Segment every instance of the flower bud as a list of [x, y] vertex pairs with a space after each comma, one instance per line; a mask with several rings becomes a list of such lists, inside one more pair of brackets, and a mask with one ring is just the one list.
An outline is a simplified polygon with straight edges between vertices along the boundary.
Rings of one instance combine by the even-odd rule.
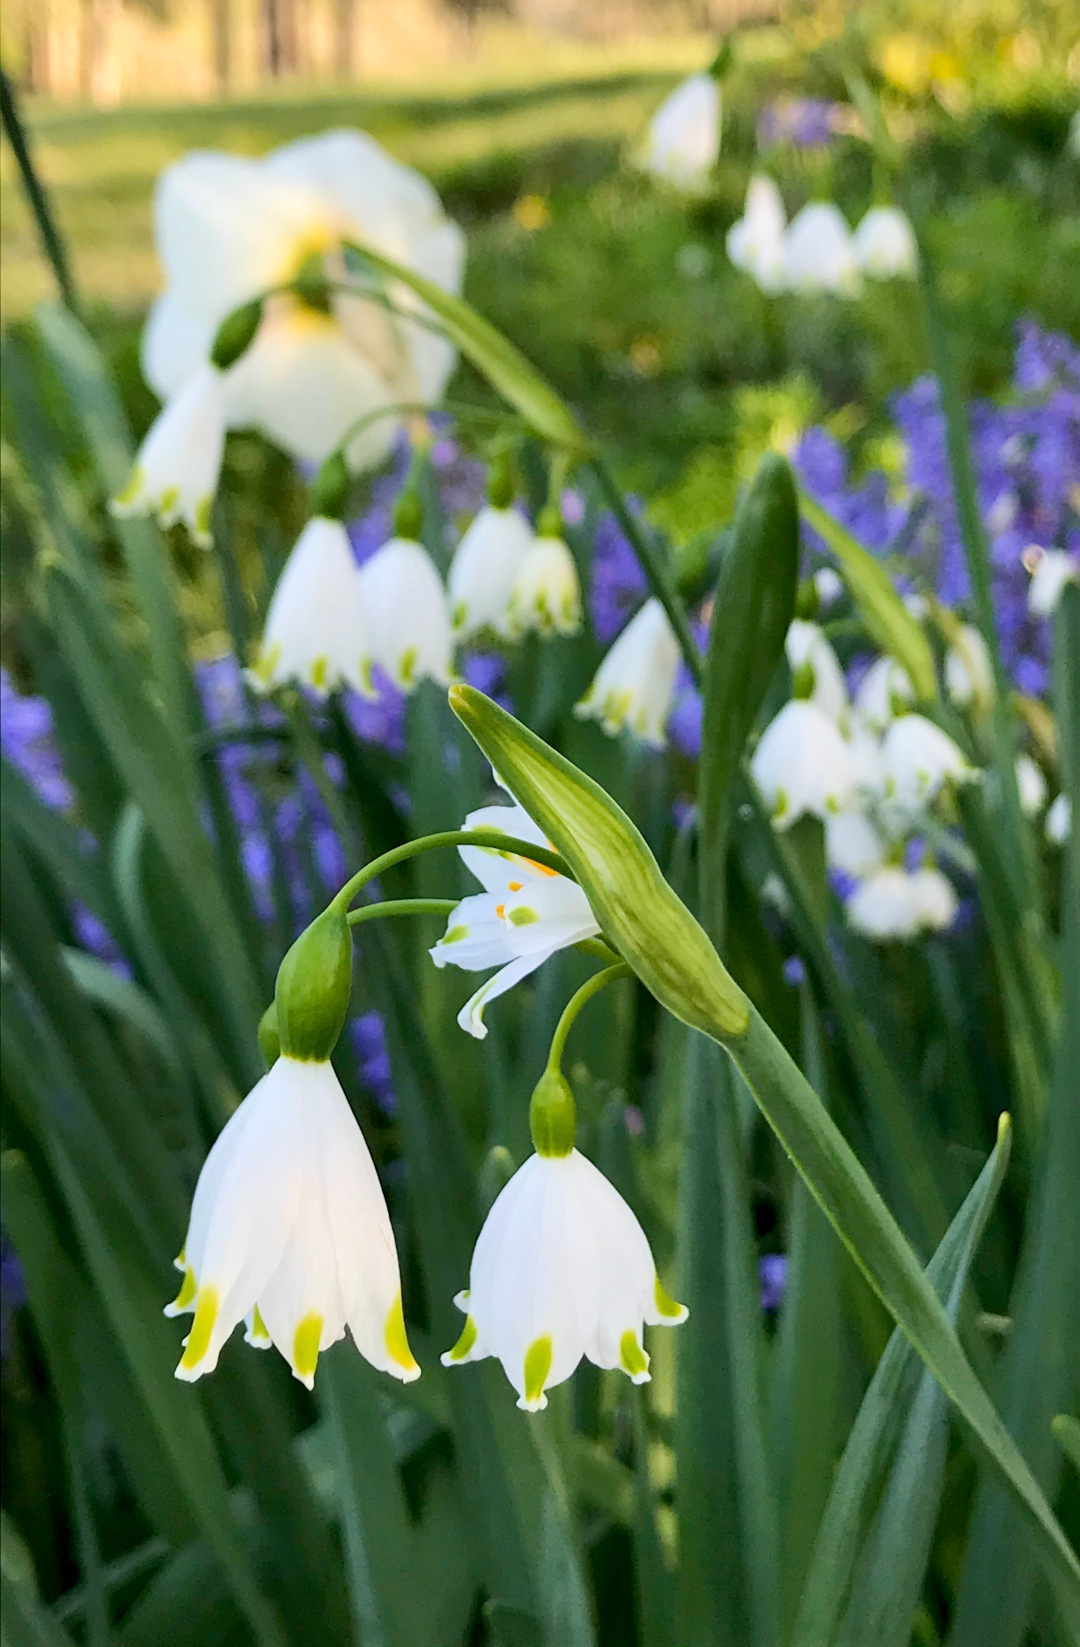
[[393, 520], [393, 537], [415, 541], [419, 540], [423, 522], [423, 505], [419, 494], [413, 486], [406, 486], [399, 495], [394, 505]]
[[534, 1089], [530, 1104], [530, 1126], [533, 1143], [538, 1154], [547, 1157], [562, 1157], [570, 1154], [574, 1147], [576, 1132], [576, 1105], [571, 1089], [560, 1069], [548, 1066]]
[[349, 492], [351, 488], [351, 478], [343, 450], [339, 448], [332, 452], [323, 462], [317, 472], [309, 490], [309, 508], [311, 516], [344, 521], [347, 513]]
[[276, 1015], [281, 1054], [302, 1061], [328, 1061], [338, 1038], [347, 1012], [351, 990], [352, 962], [352, 941], [344, 910], [330, 906], [301, 934], [288, 951], [279, 968], [275, 993]]
[[468, 686], [456, 685], [450, 691], [450, 705], [486, 755], [496, 772], [570, 865], [606, 935], [661, 1004], [686, 1023], [724, 1041], [742, 1035], [749, 1024], [749, 1002], [726, 971], [702, 927], [667, 884], [650, 849], [632, 821], [597, 784], [485, 696]]
[[268, 1070], [273, 1067], [280, 1055], [281, 1049], [278, 1028], [276, 1002], [272, 1000], [259, 1021], [257, 1036], [260, 1050]]
[[263, 319], [263, 299], [256, 298], [234, 310], [221, 322], [213, 341], [210, 358], [213, 365], [221, 371], [226, 371], [245, 353], [254, 340]]
[[488, 500], [492, 507], [501, 510], [509, 509], [514, 499], [515, 490], [513, 468], [510, 452], [504, 450], [493, 459], [489, 471], [487, 491]]

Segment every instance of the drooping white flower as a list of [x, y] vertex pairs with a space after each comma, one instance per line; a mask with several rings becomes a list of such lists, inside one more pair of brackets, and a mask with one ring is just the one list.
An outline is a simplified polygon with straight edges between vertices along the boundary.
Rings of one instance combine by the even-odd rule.
[[400, 689], [410, 693], [425, 677], [447, 686], [453, 677], [452, 660], [453, 640], [445, 589], [428, 551], [414, 538], [394, 537], [381, 547], [359, 570], [360, 591], [368, 621], [371, 657]]
[[1039, 617], [1048, 617], [1054, 612], [1063, 589], [1068, 582], [1080, 580], [1080, 562], [1066, 550], [1047, 549], [1042, 551], [1035, 563], [1028, 590], [1028, 606], [1032, 614]]
[[978, 775], [953, 740], [932, 722], [919, 714], [909, 713], [893, 721], [886, 731], [882, 741], [881, 752], [887, 794], [901, 806], [916, 810], [930, 803], [946, 783], [961, 784], [974, 780]]
[[853, 238], [853, 250], [858, 267], [864, 275], [874, 279], [913, 278], [918, 274], [918, 252], [914, 232], [909, 219], [900, 209], [887, 206], [875, 206], [867, 212], [855, 230]]
[[847, 297], [856, 295], [859, 289], [860, 275], [848, 226], [839, 209], [830, 202], [810, 202], [798, 212], [788, 227], [784, 240], [784, 262], [786, 283], [794, 290], [805, 293], [830, 292]]
[[816, 570], [813, 575], [813, 582], [821, 608], [826, 609], [838, 602], [844, 594], [845, 586], [840, 574], [832, 567], [826, 566]]
[[700, 72], [685, 79], [657, 109], [650, 122], [642, 156], [643, 165], [657, 179], [685, 193], [698, 193], [707, 187], [720, 150], [722, 122], [722, 102], [720, 88], [714, 77]]
[[[463, 861], [485, 890], [462, 900], [449, 916], [446, 933], [430, 952], [437, 966], [452, 964], [471, 971], [499, 968], [467, 1002], [457, 1017], [461, 1028], [480, 1040], [488, 1033], [482, 1017], [486, 1006], [535, 970], [556, 951], [597, 935], [600, 930], [584, 892], [576, 883], [527, 857], [486, 847], [463, 846], [458, 849]], [[545, 848], [549, 843], [524, 809], [516, 805], [483, 808], [466, 816], [465, 829], [494, 829]]]
[[825, 818], [854, 804], [857, 788], [857, 771], [849, 748], [834, 722], [811, 702], [794, 698], [785, 705], [764, 732], [751, 760], [752, 775], [768, 806], [776, 828], [787, 828], [806, 812]]
[[534, 629], [543, 636], [575, 634], [581, 625], [581, 596], [577, 568], [569, 548], [561, 537], [541, 533], [533, 541], [515, 577], [507, 607], [506, 621], [509, 634], [516, 638]]
[[945, 663], [945, 683], [949, 697], [958, 707], [985, 706], [992, 701], [994, 689], [993, 674], [988, 650], [981, 632], [973, 626], [965, 624], [961, 626], [954, 642], [947, 652]]
[[1069, 838], [1071, 833], [1072, 817], [1071, 798], [1063, 791], [1055, 799], [1047, 811], [1044, 828], [1047, 839], [1054, 845], [1063, 845]]
[[[161, 174], [155, 197], [155, 240], [167, 283], [151, 314], [142, 343], [145, 377], [163, 398], [170, 399], [207, 360], [219, 325], [238, 307], [309, 272], [339, 281], [344, 274], [343, 242], [363, 244], [428, 277], [447, 292], [460, 290], [465, 248], [462, 232], [446, 218], [432, 185], [362, 132], [341, 130], [287, 144], [261, 160], [204, 151], [189, 154]], [[455, 350], [423, 320], [427, 313], [410, 291], [389, 285], [387, 303], [330, 291], [323, 304], [278, 291], [268, 299], [253, 343], [224, 377], [228, 426], [255, 426], [297, 458], [318, 463], [337, 447], [357, 420], [402, 402], [437, 401], [454, 366]], [[393, 446], [399, 419], [390, 413], [370, 421], [348, 443], [349, 462], [356, 468], [378, 464]]]
[[1047, 799], [1047, 781], [1041, 768], [1027, 753], [1021, 753], [1016, 760], [1016, 777], [1021, 809], [1027, 817], [1035, 817], [1042, 811]]
[[844, 724], [848, 710], [848, 695], [842, 669], [832, 647], [821, 628], [816, 624], [796, 618], [789, 626], [785, 642], [786, 657], [793, 674], [797, 677], [801, 671], [812, 671], [813, 679], [811, 689], [804, 695], [835, 723]]
[[210, 512], [219, 477], [225, 441], [226, 414], [222, 375], [210, 364], [198, 367], [164, 406], [144, 439], [125, 487], [110, 504], [116, 516], [155, 515], [165, 528], [182, 519], [195, 542], [206, 548], [211, 544]]
[[726, 246], [729, 258], [733, 265], [749, 274], [763, 291], [771, 294], [782, 290], [786, 283], [784, 244], [787, 221], [783, 201], [776, 183], [769, 176], [760, 175], [750, 178], [743, 216], [728, 231]]
[[344, 526], [338, 521], [318, 516], [308, 522], [290, 554], [271, 600], [259, 652], [248, 678], [259, 692], [290, 682], [302, 683], [324, 694], [344, 685], [371, 697], [369, 633], [358, 571]]
[[882, 734], [893, 720], [914, 702], [914, 687], [905, 669], [891, 657], [881, 656], [869, 669], [856, 690], [853, 704], [855, 720], [873, 733]]
[[846, 904], [846, 915], [853, 929], [874, 940], [911, 938], [921, 932], [945, 930], [951, 923], [957, 911], [957, 898], [951, 883], [937, 868], [925, 866], [911, 873], [897, 866], [878, 869], [861, 883]]
[[507, 612], [512, 590], [534, 540], [532, 526], [515, 507], [498, 508], [489, 503], [480, 510], [463, 535], [455, 552], [448, 577], [448, 589], [453, 630], [457, 640], [465, 640], [487, 627], [503, 638], [508, 637]]
[[178, 1297], [165, 1311], [170, 1315], [193, 1312], [194, 1318], [176, 1376], [190, 1382], [215, 1368], [222, 1346], [240, 1320], [248, 1320], [248, 1340], [260, 1345], [269, 1337], [306, 1387], [312, 1388], [318, 1354], [349, 1332], [370, 1364], [408, 1382], [421, 1372], [409, 1348], [402, 1315], [399, 1270], [393, 1232], [377, 1173], [362, 1135], [330, 1063], [299, 1060], [282, 1055], [241, 1104], [218, 1137], [200, 1173], [181, 1261], [184, 1278]]
[[863, 812], [850, 810], [828, 815], [825, 821], [825, 841], [827, 861], [831, 867], [856, 878], [861, 878], [881, 867], [884, 861], [886, 846], [884, 840], [869, 818]]
[[468, 1289], [455, 1299], [467, 1318], [459, 1342], [441, 1358], [448, 1367], [496, 1355], [519, 1396], [518, 1407], [531, 1412], [547, 1407], [546, 1391], [570, 1377], [584, 1355], [598, 1367], [624, 1370], [636, 1384], [649, 1380], [649, 1359], [642, 1342], [642, 1324], [673, 1326], [686, 1319], [687, 1311], [668, 1296], [659, 1280], [648, 1242], [633, 1212], [611, 1184], [586, 1157], [574, 1149], [564, 1155], [533, 1154], [506, 1185], [491, 1208], [474, 1251]]
[[605, 657], [585, 697], [575, 706], [577, 716], [598, 719], [606, 732], [614, 736], [626, 725], [649, 746], [664, 747], [665, 728], [672, 704], [680, 656], [679, 644], [660, 601], [652, 596], [628, 624]]

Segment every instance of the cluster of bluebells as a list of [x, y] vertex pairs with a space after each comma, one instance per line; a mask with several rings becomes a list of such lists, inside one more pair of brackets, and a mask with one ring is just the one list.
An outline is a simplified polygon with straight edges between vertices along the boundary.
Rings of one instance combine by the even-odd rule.
[[785, 144], [800, 151], [824, 149], [830, 146], [844, 125], [847, 112], [843, 106], [826, 99], [785, 96], [774, 100], [763, 109], [758, 118], [756, 132], [758, 148], [763, 151]]

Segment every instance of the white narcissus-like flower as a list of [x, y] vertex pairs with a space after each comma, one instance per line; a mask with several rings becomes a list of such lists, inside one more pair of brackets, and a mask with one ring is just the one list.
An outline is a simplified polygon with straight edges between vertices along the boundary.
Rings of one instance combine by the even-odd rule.
[[852, 243], [856, 263], [864, 275], [874, 279], [913, 278], [918, 274], [918, 252], [914, 232], [909, 219], [900, 209], [887, 206], [875, 206], [867, 212], [855, 230]]
[[659, 748], [665, 744], [665, 728], [672, 704], [680, 657], [679, 643], [660, 601], [652, 596], [628, 624], [605, 657], [585, 697], [575, 706], [576, 715], [599, 720], [605, 731], [614, 736], [626, 725], [648, 745]]
[[[167, 282], [143, 333], [143, 367], [147, 379], [163, 399], [170, 400], [208, 359], [218, 327], [235, 309], [304, 274], [344, 277], [343, 242], [369, 246], [454, 293], [460, 290], [466, 244], [459, 228], [447, 219], [432, 185], [361, 131], [340, 130], [288, 144], [262, 159], [194, 151], [162, 172], [155, 195], [155, 240]], [[427, 313], [410, 291], [390, 284], [386, 292], [398, 313], [391, 313], [385, 303], [331, 291], [320, 305], [280, 291], [268, 297], [254, 342], [224, 376], [228, 426], [255, 426], [296, 458], [319, 464], [343, 441], [357, 420], [384, 411], [349, 440], [348, 457], [353, 467], [375, 466], [392, 448], [400, 419], [387, 410], [399, 402], [437, 402], [456, 362], [454, 346], [421, 322]]]
[[324, 695], [343, 685], [371, 697], [368, 631], [358, 572], [346, 530], [339, 521], [319, 516], [309, 521], [292, 550], [273, 595], [257, 659], [247, 677], [258, 692], [290, 682], [303, 684]]
[[733, 265], [749, 274], [763, 291], [772, 294], [784, 289], [786, 281], [784, 243], [787, 220], [782, 198], [775, 182], [769, 176], [759, 175], [750, 179], [743, 216], [728, 231], [726, 246], [729, 258]]
[[848, 696], [842, 669], [832, 647], [821, 628], [817, 624], [796, 618], [789, 626], [785, 642], [786, 656], [793, 675], [797, 677], [801, 671], [811, 670], [813, 675], [812, 688], [803, 694], [834, 722], [844, 724], [848, 710]]
[[512, 590], [534, 540], [532, 526], [515, 507], [499, 508], [489, 503], [480, 510], [463, 535], [455, 552], [448, 577], [448, 590], [453, 631], [457, 639], [464, 640], [486, 628], [503, 638], [508, 638], [507, 613]]
[[881, 656], [869, 669], [856, 690], [854, 698], [854, 712], [856, 720], [870, 731], [877, 734], [883, 733], [891, 722], [914, 702], [914, 687], [905, 669], [891, 657]]
[[[468, 1001], [457, 1017], [461, 1028], [480, 1040], [488, 1033], [482, 1017], [487, 1005], [534, 971], [555, 952], [598, 934], [600, 929], [584, 892], [577, 884], [548, 867], [517, 854], [484, 847], [463, 846], [458, 849], [463, 861], [485, 890], [462, 900], [449, 916], [446, 933], [430, 952], [437, 966], [452, 964], [471, 971], [499, 968]], [[545, 848], [549, 844], [538, 827], [520, 805], [482, 808], [466, 816], [465, 829], [494, 829]]]
[[1049, 617], [1056, 608], [1062, 590], [1068, 582], [1080, 580], [1080, 562], [1066, 550], [1046, 549], [1041, 552], [1035, 562], [1028, 591], [1028, 607], [1034, 616]]
[[822, 818], [850, 807], [856, 799], [857, 771], [850, 749], [833, 721], [811, 702], [795, 698], [786, 704], [764, 732], [751, 760], [752, 775], [765, 800], [776, 828], [787, 828], [806, 812]]
[[793, 290], [809, 293], [824, 291], [848, 297], [858, 294], [860, 275], [847, 223], [839, 209], [830, 202], [811, 202], [798, 212], [788, 227], [784, 240], [784, 261], [786, 282]]
[[992, 666], [986, 643], [980, 631], [971, 625], [962, 625], [945, 658], [945, 684], [950, 699], [959, 707], [985, 707], [992, 701], [994, 690]]
[[453, 639], [445, 590], [438, 572], [425, 547], [412, 538], [394, 537], [381, 547], [359, 570], [360, 589], [369, 628], [371, 657], [400, 689], [410, 693], [425, 677], [445, 686], [453, 679], [452, 657]]
[[862, 878], [882, 866], [885, 855], [885, 842], [871, 821], [863, 812], [845, 811], [829, 815], [825, 821], [825, 841], [827, 862], [832, 867], [856, 878]]
[[887, 796], [901, 806], [916, 810], [931, 802], [946, 784], [961, 784], [975, 780], [978, 774], [952, 739], [933, 723], [921, 715], [912, 713], [900, 717], [889, 726], [882, 741], [881, 753]]
[[441, 1358], [448, 1367], [496, 1355], [518, 1395], [518, 1407], [531, 1412], [547, 1407], [546, 1391], [570, 1377], [584, 1355], [598, 1367], [624, 1370], [636, 1384], [649, 1380], [649, 1359], [642, 1342], [642, 1324], [673, 1326], [686, 1319], [688, 1311], [668, 1297], [659, 1280], [647, 1239], [630, 1207], [595, 1166], [574, 1148], [564, 1155], [533, 1154], [503, 1188], [488, 1215], [474, 1250], [468, 1289], [455, 1299], [467, 1318], [459, 1342]]
[[261, 1346], [269, 1337], [305, 1386], [312, 1388], [319, 1353], [350, 1332], [358, 1349], [372, 1365], [408, 1382], [421, 1373], [409, 1348], [402, 1314], [399, 1269], [392, 1227], [376, 1169], [330, 1062], [300, 1060], [282, 1055], [236, 1110], [217, 1139], [198, 1178], [182, 1259], [184, 1281], [166, 1315], [194, 1314], [176, 1376], [190, 1382], [214, 1369], [222, 1346], [240, 1321], [247, 1320], [249, 1341]]
[[1047, 781], [1041, 768], [1027, 753], [1022, 753], [1017, 757], [1016, 768], [1017, 784], [1021, 809], [1027, 817], [1035, 817], [1042, 811], [1047, 799]]
[[937, 868], [925, 866], [911, 873], [897, 866], [878, 869], [861, 883], [846, 904], [846, 915], [853, 929], [872, 939], [909, 939], [921, 932], [945, 930], [956, 915], [958, 901], [951, 883]]
[[719, 154], [721, 138], [722, 106], [720, 87], [711, 75], [701, 72], [685, 79], [657, 109], [650, 121], [642, 158], [645, 168], [656, 178], [685, 193], [699, 193], [707, 187]]
[[116, 516], [155, 515], [165, 528], [182, 519], [195, 542], [206, 548], [211, 544], [210, 515], [221, 467], [226, 431], [226, 412], [222, 375], [209, 363], [198, 367], [166, 403], [142, 443], [125, 488], [110, 503]]
[[541, 533], [533, 541], [519, 569], [510, 593], [506, 618], [509, 634], [517, 639], [529, 630], [535, 630], [544, 636], [575, 634], [581, 625], [581, 599], [579, 578], [573, 556], [562, 537]]
[[1044, 825], [1046, 837], [1052, 844], [1062, 846], [1069, 838], [1071, 833], [1072, 817], [1072, 809], [1070, 797], [1063, 792], [1058, 795], [1048, 810]]

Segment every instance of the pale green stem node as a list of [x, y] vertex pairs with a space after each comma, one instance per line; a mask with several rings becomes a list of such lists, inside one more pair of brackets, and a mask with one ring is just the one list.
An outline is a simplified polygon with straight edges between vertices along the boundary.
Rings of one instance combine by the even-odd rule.
[[576, 1105], [570, 1086], [560, 1069], [548, 1066], [533, 1091], [530, 1106], [530, 1128], [534, 1146], [538, 1154], [547, 1157], [564, 1157], [573, 1151], [576, 1134]]
[[332, 905], [310, 924], [288, 951], [279, 968], [274, 998], [281, 1054], [303, 1061], [328, 1061], [338, 1038], [348, 1009], [351, 990], [352, 964], [352, 940], [344, 909]]

